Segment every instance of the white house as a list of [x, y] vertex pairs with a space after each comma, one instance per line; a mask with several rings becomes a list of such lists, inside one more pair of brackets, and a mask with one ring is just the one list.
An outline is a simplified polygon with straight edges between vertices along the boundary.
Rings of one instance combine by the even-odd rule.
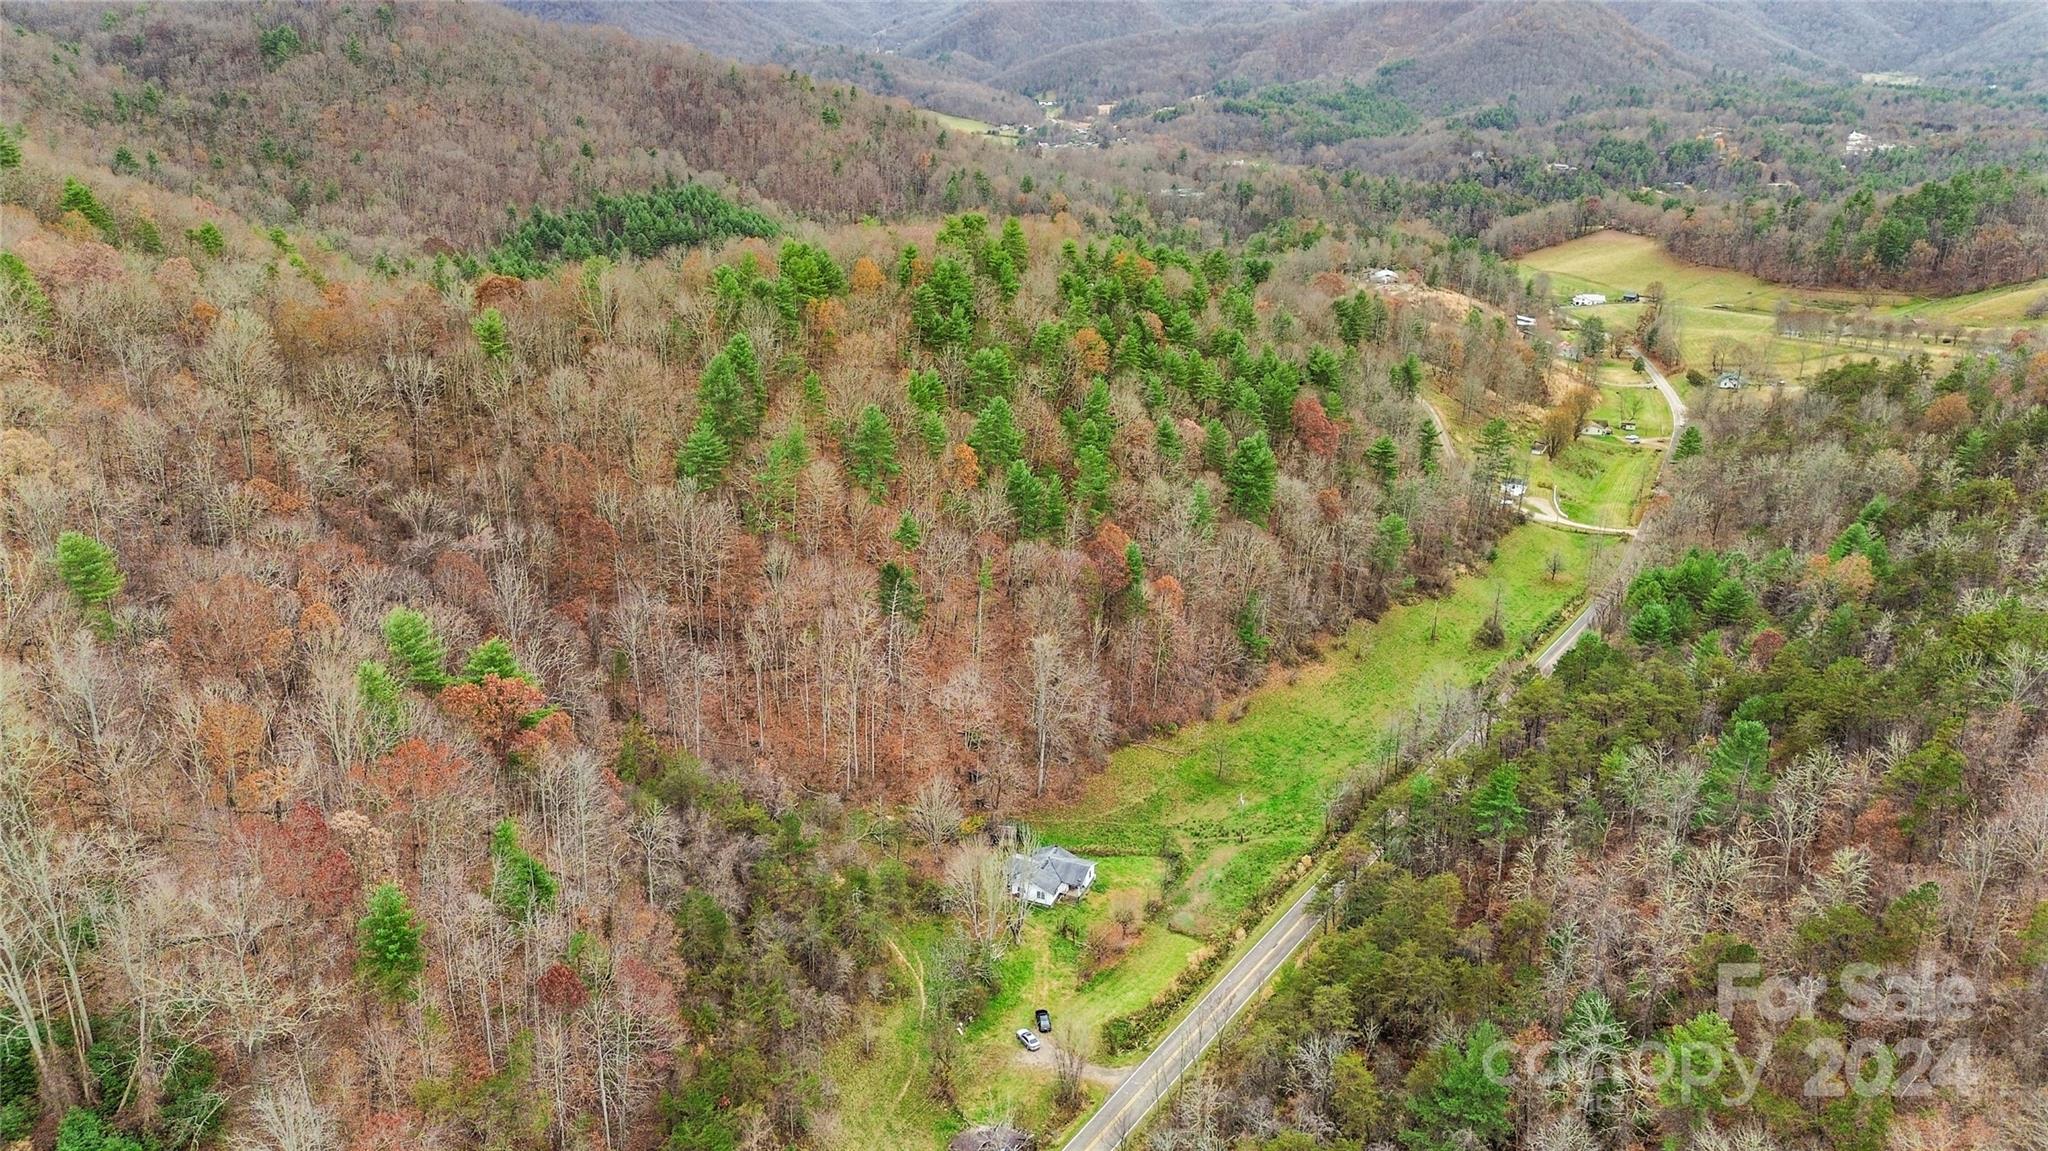
[[1369, 275], [1370, 281], [1375, 284], [1391, 284], [1399, 282], [1399, 273], [1389, 268], [1379, 268], [1371, 271]]
[[1522, 329], [1531, 329], [1535, 327], [1537, 322], [1534, 316], [1517, 314], [1514, 319], [1515, 327]]
[[1574, 295], [1571, 301], [1572, 305], [1581, 307], [1605, 305], [1608, 301], [1604, 294], [1596, 293], [1580, 293]]
[[1042, 907], [1051, 907], [1063, 896], [1081, 897], [1092, 887], [1096, 873], [1096, 864], [1057, 846], [1045, 846], [1037, 849], [1028, 857], [1013, 854], [1005, 867], [1009, 894]]
[[1743, 382], [1739, 374], [1732, 372], [1723, 372], [1717, 381], [1717, 387], [1721, 390], [1735, 390], [1740, 388]]

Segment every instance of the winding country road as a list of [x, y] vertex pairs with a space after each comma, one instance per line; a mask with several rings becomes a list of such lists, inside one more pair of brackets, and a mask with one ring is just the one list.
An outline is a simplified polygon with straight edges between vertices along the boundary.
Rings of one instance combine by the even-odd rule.
[[[1253, 1002], [1314, 932], [1319, 919], [1311, 909], [1315, 884], [1294, 901], [1210, 988], [1192, 1010], [1112, 1092], [1097, 1111], [1065, 1145], [1064, 1151], [1119, 1151], [1156, 1106], [1203, 1056], [1234, 1018]], [[1591, 626], [1599, 604], [1590, 596], [1587, 605], [1530, 662], [1538, 671], [1549, 675], [1561, 658]], [[1648, 375], [1671, 409], [1672, 429], [1663, 460], [1669, 464], [1687, 414], [1686, 404], [1659, 369], [1645, 358]], [[1445, 751], [1454, 752], [1473, 741], [1479, 729], [1476, 725], [1454, 739]], [[1632, 548], [1635, 530], [1574, 525], [1585, 530], [1627, 536]], [[1443, 432], [1441, 419], [1425, 400], [1424, 407]]]
[[1311, 885], [1201, 998], [1186, 1018], [1132, 1071], [1066, 1145], [1066, 1151], [1112, 1151], [1123, 1146], [1154, 1107], [1201, 1058], [1229, 1024], [1260, 993], [1314, 931], [1320, 919], [1310, 907], [1318, 887]]

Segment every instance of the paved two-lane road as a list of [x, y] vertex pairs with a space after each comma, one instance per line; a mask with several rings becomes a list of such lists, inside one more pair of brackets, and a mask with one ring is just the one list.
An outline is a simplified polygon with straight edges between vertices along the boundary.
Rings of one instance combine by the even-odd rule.
[[[1193, 1010], [1113, 1091], [1101, 1107], [1065, 1146], [1064, 1151], [1118, 1151], [1186, 1072], [1199, 1061], [1233, 1018], [1249, 1005], [1314, 932], [1319, 921], [1309, 908], [1317, 886], [1310, 886], [1198, 1002]], [[1546, 675], [1590, 627], [1598, 606], [1591, 597], [1582, 611], [1534, 657], [1533, 666]], [[1654, 364], [1645, 360], [1650, 379], [1663, 395], [1672, 413], [1672, 432], [1664, 459], [1669, 462], [1688, 410], [1680, 396]], [[1473, 741], [1480, 728], [1475, 724], [1451, 742], [1446, 751], [1454, 753]]]
[[1317, 927], [1319, 919], [1310, 906], [1317, 887], [1312, 885], [1271, 925], [1262, 937], [1203, 995], [1189, 1015], [1123, 1081], [1066, 1146], [1066, 1151], [1111, 1151], [1120, 1147], [1188, 1069], [1195, 1065], [1231, 1020], [1253, 1001]]

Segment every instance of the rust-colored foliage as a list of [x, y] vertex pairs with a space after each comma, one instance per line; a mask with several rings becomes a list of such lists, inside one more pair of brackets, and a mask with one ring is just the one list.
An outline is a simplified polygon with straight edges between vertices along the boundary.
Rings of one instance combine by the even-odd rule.
[[356, 768], [354, 778], [379, 796], [392, 810], [405, 811], [447, 793], [460, 780], [464, 762], [455, 749], [442, 742], [413, 737], [401, 742], [373, 763]]
[[973, 447], [965, 443], [957, 443], [952, 446], [947, 461], [946, 471], [947, 481], [955, 487], [966, 488], [972, 487], [980, 483], [981, 471], [977, 455]]
[[1297, 436], [1308, 451], [1321, 458], [1329, 458], [1335, 455], [1341, 436], [1341, 426], [1328, 418], [1320, 396], [1305, 388], [1295, 398], [1292, 410], [1293, 423]]
[[196, 676], [263, 677], [279, 674], [287, 664], [294, 641], [293, 631], [281, 618], [281, 597], [272, 590], [239, 575], [228, 575], [216, 580], [195, 584], [176, 596], [168, 618], [169, 644], [172, 654], [187, 671]]
[[1101, 335], [1092, 327], [1083, 327], [1074, 334], [1072, 341], [1076, 356], [1076, 372], [1079, 377], [1086, 378], [1106, 374], [1110, 360], [1110, 347]]
[[1970, 424], [1973, 417], [1967, 397], [1960, 393], [1950, 393], [1934, 400], [1925, 411], [1922, 418], [1922, 425], [1926, 430], [1939, 435], [1949, 434]]
[[535, 993], [541, 1003], [554, 1011], [565, 1014], [575, 1011], [588, 1001], [589, 993], [580, 976], [566, 964], [557, 961], [545, 971], [535, 983]]
[[1129, 535], [1112, 520], [1103, 519], [1086, 545], [1086, 554], [1096, 569], [1100, 585], [1108, 595], [1124, 590], [1129, 584], [1129, 569], [1126, 550], [1131, 540]]
[[281, 821], [253, 818], [248, 821], [255, 840], [264, 877], [273, 888], [302, 903], [319, 919], [330, 923], [342, 921], [354, 903], [360, 885], [356, 870], [338, 837], [318, 809], [303, 801], [293, 806]]
[[499, 760], [508, 764], [523, 760], [547, 746], [566, 742], [572, 737], [572, 725], [567, 714], [548, 708], [544, 692], [522, 680], [487, 676], [479, 684], [458, 684], [441, 691], [436, 700], [447, 714], [465, 723]]
[[266, 718], [255, 707], [234, 700], [216, 699], [201, 704], [196, 735], [201, 760], [226, 794], [233, 794], [242, 778], [260, 769], [268, 734]]
[[849, 276], [850, 290], [857, 295], [870, 295], [878, 292], [886, 287], [887, 280], [879, 265], [871, 257], [863, 256], [855, 261]]

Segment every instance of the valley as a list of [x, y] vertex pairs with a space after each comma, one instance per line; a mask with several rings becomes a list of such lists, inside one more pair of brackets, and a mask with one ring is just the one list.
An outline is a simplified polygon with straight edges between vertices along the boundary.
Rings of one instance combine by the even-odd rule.
[[[0, 1151], [2040, 1151], [2048, 1125], [2048, 82], [2038, 4], [1666, 3], [653, 2], [110, 4], [0, 4]], [[1848, 988], [1865, 971], [1963, 987], [1942, 1013], [1867, 1013]], [[1842, 983], [1787, 1017], [1763, 993]]]

